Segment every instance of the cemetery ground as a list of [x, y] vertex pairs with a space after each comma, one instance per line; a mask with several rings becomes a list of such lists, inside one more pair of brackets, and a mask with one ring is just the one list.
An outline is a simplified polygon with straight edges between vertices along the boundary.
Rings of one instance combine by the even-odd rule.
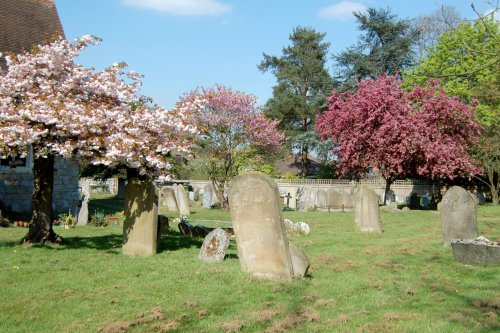
[[[381, 211], [383, 234], [363, 233], [355, 230], [353, 213], [301, 212], [284, 212], [284, 216], [294, 222], [304, 221], [311, 226], [311, 235], [290, 235], [289, 240], [303, 249], [312, 263], [307, 277], [290, 283], [258, 279], [240, 270], [234, 238], [224, 262], [207, 264], [196, 259], [203, 240], [180, 235], [176, 224], [171, 222], [171, 232], [161, 237], [159, 254], [145, 258], [132, 258], [121, 255], [122, 227], [111, 224], [105, 227], [85, 226], [66, 230], [56, 225], [55, 230], [65, 238], [65, 244], [24, 247], [18, 243], [28, 229], [18, 227], [0, 228], [0, 332], [492, 332], [500, 330], [500, 266], [481, 267], [464, 265], [454, 260], [451, 248], [443, 246], [438, 211], [423, 211], [399, 212]], [[494, 241], [500, 241], [500, 207], [478, 206], [478, 233]], [[192, 206], [192, 213], [188, 218], [193, 225], [229, 227], [230, 223], [210, 223], [205, 220], [231, 221], [229, 213]], [[90, 201], [89, 215], [97, 209], [119, 216], [122, 202], [109, 196], [102, 195]], [[172, 220], [177, 214], [161, 211]]]

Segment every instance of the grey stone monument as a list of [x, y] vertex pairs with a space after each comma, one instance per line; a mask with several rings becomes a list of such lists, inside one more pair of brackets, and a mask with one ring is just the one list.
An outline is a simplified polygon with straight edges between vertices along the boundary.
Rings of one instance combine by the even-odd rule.
[[333, 209], [337, 209], [342, 208], [342, 205], [340, 193], [333, 189], [334, 188], [329, 188], [328, 191], [328, 202], [329, 206]]
[[183, 186], [179, 184], [180, 185], [174, 185], [173, 188], [175, 193], [175, 197], [178, 205], [180, 215], [190, 215], [190, 208], [189, 199], [187, 194]]
[[162, 204], [166, 206], [168, 211], [174, 212], [178, 212], [178, 206], [174, 190], [173, 188], [169, 186], [170, 187], [163, 187], [161, 190], [162, 196], [161, 200]]
[[329, 204], [328, 202], [328, 198], [327, 191], [324, 189], [318, 189], [317, 191], [316, 206], [319, 208], [328, 208]]
[[211, 208], [212, 202], [212, 198], [214, 194], [212, 188], [211, 184], [209, 183], [204, 187], [203, 196], [203, 207], [209, 209]]
[[158, 193], [152, 181], [148, 180], [140, 180], [136, 178], [132, 178], [127, 183], [125, 190], [125, 217], [123, 233], [123, 246], [122, 250], [125, 255], [132, 256], [148, 256], [156, 254], [157, 250], [158, 224]]
[[354, 197], [355, 224], [360, 231], [367, 232], [382, 232], [379, 209], [379, 196], [370, 188], [364, 185], [355, 188]]
[[278, 187], [270, 177], [260, 172], [250, 172], [234, 178], [229, 190], [229, 199], [233, 224], [237, 245], [240, 264], [243, 270], [260, 277], [276, 278], [286, 280], [290, 280], [295, 276], [293, 260], [297, 261], [297, 274], [303, 271], [303, 266], [308, 266], [303, 257], [290, 252], [288, 241], [286, 235]]
[[477, 236], [477, 231], [476, 204], [473, 198], [468, 191], [458, 186], [453, 186], [445, 193], [439, 206], [442, 226], [443, 244], [446, 246], [450, 246], [453, 239], [475, 239]]
[[90, 194], [89, 187], [83, 186], [82, 189], [82, 194], [81, 205], [80, 209], [78, 213], [77, 222], [78, 225], [86, 225], [88, 222], [89, 215], [88, 208], [88, 203], [90, 198]]
[[204, 241], [199, 253], [198, 259], [205, 262], [219, 262], [224, 260], [225, 254], [229, 246], [230, 240], [226, 231], [220, 228], [217, 228], [209, 233], [204, 239]]

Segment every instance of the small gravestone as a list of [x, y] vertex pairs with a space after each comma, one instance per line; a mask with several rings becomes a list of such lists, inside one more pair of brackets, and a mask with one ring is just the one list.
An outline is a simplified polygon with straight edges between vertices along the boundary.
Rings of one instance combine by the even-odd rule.
[[[266, 277], [290, 280], [294, 277], [294, 268], [285, 229], [278, 187], [274, 181], [268, 176], [258, 172], [249, 172], [235, 178], [231, 184], [229, 192], [229, 199], [240, 264], [243, 270], [260, 277]], [[303, 258], [299, 257], [295, 259], [302, 262]], [[301, 271], [297, 267], [297, 272]], [[303, 266], [307, 266], [304, 262]]]
[[205, 238], [210, 232], [210, 230], [206, 227], [202, 225], [197, 225], [192, 228], [192, 236], [194, 237]]
[[391, 203], [396, 201], [396, 196], [394, 191], [392, 190], [388, 190], [385, 195], [385, 201], [388, 206]]
[[180, 222], [178, 225], [179, 232], [183, 235], [192, 237], [192, 234], [193, 226], [188, 222]]
[[289, 244], [289, 247], [292, 263], [294, 273], [294, 277], [296, 277], [300, 278], [304, 277], [307, 272], [309, 268], [310, 264], [309, 260], [306, 254], [300, 249], [293, 244]]
[[162, 195], [161, 202], [162, 200], [162, 205], [166, 206], [168, 211], [173, 212], [178, 212], [178, 206], [174, 190], [172, 187], [164, 187], [160, 190], [162, 191]]
[[157, 250], [158, 224], [158, 195], [155, 187], [152, 181], [148, 180], [140, 180], [136, 178], [132, 178], [127, 183], [125, 191], [125, 217], [123, 235], [123, 246], [122, 250], [125, 255], [134, 256], [148, 256], [156, 254]]
[[409, 208], [412, 209], [420, 209], [420, 204], [421, 198], [419, 194], [417, 193], [413, 193], [410, 195], [409, 202]]
[[126, 198], [125, 197], [125, 193], [126, 179], [122, 178], [118, 178], [117, 183], [117, 198], [122, 199]]
[[316, 206], [319, 208], [328, 208], [329, 204], [328, 203], [328, 198], [327, 191], [324, 189], [318, 189], [317, 191]]
[[189, 199], [187, 194], [183, 186], [179, 184], [180, 185], [174, 185], [173, 187], [175, 194], [175, 196], [179, 210], [180, 215], [186, 215], [184, 216], [190, 215], [190, 208]]
[[328, 191], [328, 199], [329, 207], [332, 207], [330, 208], [335, 209], [342, 208], [341, 197], [339, 192], [331, 188], [329, 188]]
[[310, 188], [308, 187], [303, 187], [299, 189], [298, 193], [297, 204], [297, 208], [299, 211], [306, 212], [308, 209], [308, 201], [310, 190]]
[[82, 189], [81, 207], [78, 213], [77, 222], [78, 225], [86, 225], [88, 222], [89, 217], [88, 206], [89, 201], [90, 197], [90, 192], [89, 187], [83, 186]]
[[203, 207], [209, 209], [211, 208], [212, 204], [213, 191], [212, 188], [211, 184], [207, 184], [204, 188], [203, 195]]
[[453, 239], [473, 239], [477, 237], [476, 204], [468, 191], [458, 186], [452, 186], [445, 194], [439, 206], [439, 210], [441, 218], [442, 228], [443, 244], [448, 247]]
[[306, 209], [316, 209], [317, 207], [317, 202], [318, 190], [314, 188], [313, 188], [309, 190], [309, 194], [308, 198], [307, 205]]
[[169, 230], [169, 221], [167, 216], [162, 215], [158, 215], [158, 234], [161, 235], [167, 235]]
[[352, 209], [353, 205], [353, 202], [352, 197], [349, 193], [345, 191], [341, 191], [340, 196], [341, 194], [341, 199], [342, 207], [345, 209]]
[[365, 232], [382, 232], [379, 209], [379, 196], [370, 188], [364, 185], [360, 185], [354, 192], [354, 201], [355, 223], [359, 230]]
[[221, 228], [217, 228], [209, 233], [205, 238], [202, 246], [198, 255], [198, 259], [205, 262], [218, 262], [223, 261], [230, 242], [227, 232]]

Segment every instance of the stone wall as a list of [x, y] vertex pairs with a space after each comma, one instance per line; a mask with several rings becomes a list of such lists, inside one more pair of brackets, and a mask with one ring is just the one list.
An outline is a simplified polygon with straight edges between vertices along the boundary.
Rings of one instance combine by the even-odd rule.
[[[0, 167], [0, 200], [4, 205], [8, 212], [29, 212], [31, 209], [31, 201], [33, 185], [32, 162], [31, 158], [28, 158], [26, 167], [19, 167], [15, 168], [5, 167]], [[74, 215], [79, 198], [78, 183], [78, 162], [75, 160], [67, 160], [60, 158], [56, 158], [55, 165], [54, 186], [53, 201], [54, 209], [58, 212], [66, 212], [70, 209]]]

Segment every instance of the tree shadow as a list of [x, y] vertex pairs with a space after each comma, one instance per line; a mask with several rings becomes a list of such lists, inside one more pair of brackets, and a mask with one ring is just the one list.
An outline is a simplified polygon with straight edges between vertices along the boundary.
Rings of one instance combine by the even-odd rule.
[[166, 251], [174, 251], [187, 248], [195, 247], [200, 248], [203, 243], [203, 239], [194, 238], [184, 235], [176, 231], [170, 230], [168, 235], [164, 236], [160, 238], [159, 243], [158, 253]]

